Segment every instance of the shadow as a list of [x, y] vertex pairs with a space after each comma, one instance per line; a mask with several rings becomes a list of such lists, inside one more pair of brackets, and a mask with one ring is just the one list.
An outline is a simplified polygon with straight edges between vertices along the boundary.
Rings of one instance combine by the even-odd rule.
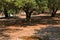
[[13, 18], [14, 19], [19, 17], [17, 16], [11, 16], [6, 18], [4, 17], [0, 17], [0, 19], [12, 19]]
[[9, 40], [10, 39], [10, 35], [7, 35], [3, 33], [8, 29], [0, 29], [0, 40]]
[[[42, 25], [46, 24], [44, 25], [49, 24], [53, 25], [60, 24], [60, 20], [56, 19], [58, 20], [53, 19], [53, 17], [47, 16], [36, 16], [38, 17], [33, 17], [32, 19], [32, 23], [36, 22], [34, 23], [39, 24], [44, 24]], [[55, 17], [54, 16], [54, 18], [55, 18]]]
[[16, 20], [20, 20], [20, 18], [16, 17], [5, 18], [3, 17], [1, 18], [0, 19], [0, 40], [10, 40], [10, 38], [11, 38], [9, 34], [5, 34], [8, 33], [13, 33], [20, 30], [21, 31], [20, 29], [9, 29], [8, 27], [16, 24], [14, 23], [18, 21]]
[[[3, 40], [6, 38], [8, 40], [10, 37], [10, 35], [7, 35], [3, 33], [9, 30], [10, 30], [13, 32], [15, 32], [21, 29], [12, 29], [14, 30], [9, 29], [5, 29], [8, 28], [10, 26], [21, 27], [34, 26], [39, 25], [37, 24], [41, 25], [39, 24], [46, 25], [58, 25], [59, 24], [60, 25], [60, 20], [56, 19], [58, 20], [56, 20], [49, 16], [34, 16], [36, 17], [32, 17], [30, 22], [26, 22], [25, 19], [17, 17], [4, 18], [0, 18], [0, 38], [1, 36]], [[36, 30], [35, 28], [36, 33], [33, 33], [36, 35], [40, 37], [40, 36], [46, 40], [56, 40], [57, 39], [58, 40], [59, 40], [60, 36], [60, 26], [48, 26], [48, 27], [42, 29]], [[9, 32], [10, 33], [12, 32], [9, 31]], [[48, 39], [46, 39], [46, 38], [47, 38]], [[55, 39], [54, 39], [54, 38], [55, 38]]]
[[39, 24], [46, 25], [56, 25], [60, 24], [60, 20], [56, 19], [58, 20], [54, 20], [52, 17], [48, 16], [34, 16], [36, 17], [32, 17], [30, 22], [26, 22], [24, 18], [14, 17], [12, 17], [5, 19], [4, 18], [0, 19], [0, 26], [6, 27], [11, 26], [17, 26], [24, 27], [31, 26], [35, 26]]
[[15, 29], [10, 28], [9, 29], [7, 25], [7, 27], [5, 26], [1, 26], [0, 24], [0, 40], [9, 40], [14, 38], [11, 37], [11, 33], [14, 33], [18, 31], [18, 32], [23, 30], [24, 29], [19, 29], [13, 28]]
[[60, 13], [59, 13], [55, 15], [57, 16], [56, 17], [60, 18]]
[[50, 25], [52, 26], [48, 26], [45, 28], [40, 29], [36, 30], [35, 28], [36, 33], [33, 33], [37, 36], [42, 37], [46, 40], [60, 40], [60, 26], [54, 26]]

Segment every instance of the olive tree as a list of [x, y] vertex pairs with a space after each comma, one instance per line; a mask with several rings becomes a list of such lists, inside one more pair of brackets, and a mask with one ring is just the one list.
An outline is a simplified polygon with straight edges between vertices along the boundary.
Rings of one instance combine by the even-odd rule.
[[26, 20], [29, 21], [31, 20], [31, 15], [32, 13], [35, 9], [33, 5], [34, 4], [27, 2], [29, 3], [25, 3], [25, 6], [24, 4], [23, 9], [26, 13]]
[[12, 9], [12, 11], [16, 11], [17, 12], [19, 8], [18, 6], [15, 6], [14, 1], [10, 0], [0, 0], [0, 11], [3, 11], [6, 19], [7, 17], [8, 19], [9, 15], [8, 11]]
[[34, 10], [36, 10], [36, 5], [35, 0], [23, 0], [25, 1], [21, 1], [24, 3], [21, 8], [24, 12], [25, 10], [26, 16], [26, 21], [30, 21], [31, 19], [31, 15]]
[[60, 5], [60, 0], [48, 0], [48, 7], [51, 13], [51, 16], [54, 17], [55, 16], [57, 11], [60, 7], [59, 3]]

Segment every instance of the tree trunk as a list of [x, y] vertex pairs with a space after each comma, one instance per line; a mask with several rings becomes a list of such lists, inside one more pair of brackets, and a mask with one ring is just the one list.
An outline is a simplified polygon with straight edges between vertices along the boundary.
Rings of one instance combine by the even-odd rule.
[[43, 8], [42, 13], [44, 13], [44, 9]]
[[55, 17], [56, 13], [58, 9], [59, 8], [53, 8], [52, 12], [51, 17]]
[[30, 21], [31, 17], [32, 16], [28, 14], [30, 13], [26, 13], [26, 21]]
[[7, 18], [9, 17], [6, 9], [4, 9], [4, 13], [6, 19]]
[[33, 11], [32, 9], [30, 12], [26, 12], [26, 19], [27, 21], [31, 21], [31, 15]]
[[29, 17], [27, 12], [26, 15], [26, 21], [29, 21]]
[[56, 13], [57, 12], [52, 12], [51, 17], [55, 17]]

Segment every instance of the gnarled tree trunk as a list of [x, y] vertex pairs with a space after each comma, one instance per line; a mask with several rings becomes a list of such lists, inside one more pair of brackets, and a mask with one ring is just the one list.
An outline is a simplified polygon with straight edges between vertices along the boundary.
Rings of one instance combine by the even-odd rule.
[[55, 17], [56, 13], [58, 9], [59, 8], [54, 8], [53, 6], [52, 11], [51, 17]]
[[31, 19], [32, 10], [31, 12], [28, 12], [27, 10], [26, 15], [26, 21], [30, 21]]
[[10, 17], [8, 15], [7, 10], [8, 9], [4, 8], [4, 12], [5, 18], [6, 18]]

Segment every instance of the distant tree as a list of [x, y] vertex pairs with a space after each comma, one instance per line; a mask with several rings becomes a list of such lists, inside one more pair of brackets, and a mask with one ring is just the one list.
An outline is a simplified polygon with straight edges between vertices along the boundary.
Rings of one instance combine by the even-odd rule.
[[[19, 6], [15, 6], [14, 1], [10, 0], [0, 0], [0, 11], [3, 11], [6, 19], [7, 17], [8, 19], [9, 15], [8, 11], [11, 9], [13, 9], [11, 10], [17, 12], [19, 8], [17, 7]], [[11, 13], [11, 12], [10, 11], [10, 13]]]
[[54, 17], [55, 16], [57, 11], [60, 7], [59, 3], [60, 5], [60, 0], [48, 0], [48, 7], [51, 13], [51, 17]]

